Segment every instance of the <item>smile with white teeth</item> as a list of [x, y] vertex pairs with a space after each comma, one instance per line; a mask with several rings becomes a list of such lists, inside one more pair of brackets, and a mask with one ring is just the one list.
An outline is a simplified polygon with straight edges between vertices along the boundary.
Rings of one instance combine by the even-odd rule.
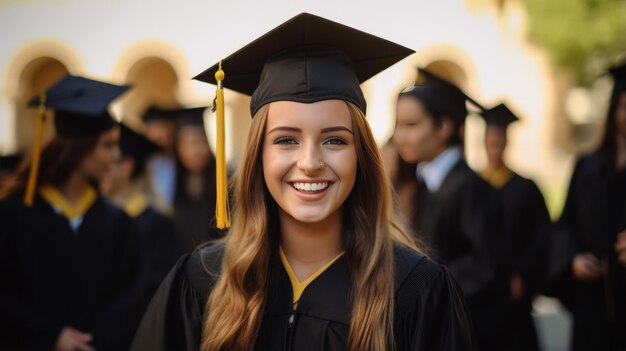
[[328, 186], [328, 182], [312, 183], [307, 183], [295, 182], [291, 185], [296, 189], [302, 191], [316, 192], [325, 190]]

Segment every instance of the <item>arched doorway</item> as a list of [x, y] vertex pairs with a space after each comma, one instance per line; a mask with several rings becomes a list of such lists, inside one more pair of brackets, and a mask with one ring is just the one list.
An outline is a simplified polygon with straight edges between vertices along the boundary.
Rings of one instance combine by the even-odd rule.
[[[45, 91], [68, 73], [68, 69], [63, 63], [56, 59], [51, 57], [39, 57], [26, 64], [19, 76], [19, 82], [15, 102], [16, 119], [15, 122], [17, 149], [29, 152], [32, 148], [36, 130], [37, 114], [37, 108], [28, 107], [28, 102], [37, 95]], [[45, 142], [51, 138], [54, 134], [53, 123], [49, 117], [44, 127], [43, 141]]]
[[126, 75], [125, 81], [134, 87], [115, 104], [122, 110], [123, 117], [131, 124], [139, 124], [143, 113], [151, 106], [157, 106], [163, 108], [177, 108], [181, 106], [177, 94], [178, 84], [179, 78], [173, 66], [164, 59], [157, 57], [144, 57], [133, 64], [128, 71]]

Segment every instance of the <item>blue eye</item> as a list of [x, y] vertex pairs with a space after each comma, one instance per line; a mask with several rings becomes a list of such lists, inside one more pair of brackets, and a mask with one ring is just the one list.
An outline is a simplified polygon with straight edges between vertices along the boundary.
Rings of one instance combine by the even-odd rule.
[[345, 139], [338, 137], [331, 137], [323, 141], [324, 146], [325, 145], [346, 145], [347, 143]]
[[295, 144], [297, 143], [295, 139], [291, 137], [280, 137], [275, 140], [274, 139], [274, 144]]

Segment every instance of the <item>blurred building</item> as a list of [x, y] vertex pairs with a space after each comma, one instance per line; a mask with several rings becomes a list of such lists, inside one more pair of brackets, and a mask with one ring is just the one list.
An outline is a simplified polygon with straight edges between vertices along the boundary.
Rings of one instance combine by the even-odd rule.
[[[0, 4], [0, 153], [29, 150], [34, 136], [35, 110], [26, 107], [26, 102], [68, 72], [118, 83], [132, 83], [136, 88], [113, 106], [114, 114], [141, 128], [140, 117], [149, 105], [167, 107], [211, 105], [215, 87], [192, 81], [192, 77], [256, 37], [299, 12], [311, 12], [381, 36], [415, 49], [417, 53], [367, 82], [364, 89], [368, 102], [368, 118], [381, 145], [393, 132], [395, 95], [405, 86], [414, 83], [417, 65], [427, 67], [460, 85], [471, 95], [486, 105], [492, 105], [504, 99], [521, 117], [523, 122], [511, 128], [510, 143], [507, 157], [511, 165], [522, 174], [536, 179], [546, 196], [553, 213], [558, 213], [570, 173], [574, 154], [581, 146], [591, 146], [601, 125], [589, 115], [603, 116], [603, 106], [590, 106], [588, 94], [571, 94], [569, 78], [552, 70], [543, 51], [527, 41], [527, 18], [520, 0], [372, 1], [312, 1], [270, 0], [255, 2], [236, 0], [225, 2], [194, 0], [180, 2], [145, 0], [3, 0]], [[245, 141], [249, 124], [248, 97], [227, 90], [228, 140], [227, 153], [234, 163]], [[473, 167], [480, 169], [485, 163], [482, 147], [483, 122], [476, 116], [469, 118], [466, 128], [468, 158]], [[566, 101], [577, 111], [586, 108], [586, 114], [567, 118]], [[52, 129], [49, 122], [45, 137], [51, 137]], [[212, 121], [214, 116], [207, 112], [206, 118]]]

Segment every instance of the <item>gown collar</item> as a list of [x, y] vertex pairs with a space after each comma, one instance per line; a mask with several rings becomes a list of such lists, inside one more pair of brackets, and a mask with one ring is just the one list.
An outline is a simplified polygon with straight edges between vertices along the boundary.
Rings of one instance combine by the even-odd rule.
[[39, 192], [43, 199], [53, 207], [62, 215], [69, 220], [75, 220], [75, 219], [83, 216], [93, 204], [97, 198], [97, 193], [94, 188], [90, 186], [86, 188], [75, 206], [55, 187], [48, 185], [40, 186]]

